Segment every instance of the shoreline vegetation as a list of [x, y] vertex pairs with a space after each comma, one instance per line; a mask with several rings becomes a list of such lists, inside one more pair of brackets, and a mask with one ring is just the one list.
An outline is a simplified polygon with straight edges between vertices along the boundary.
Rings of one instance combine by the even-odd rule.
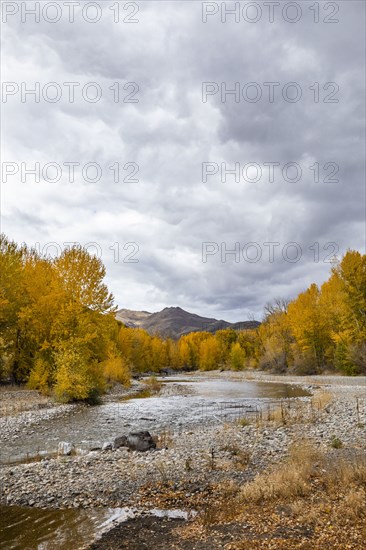
[[128, 328], [115, 318], [116, 308], [113, 297], [104, 282], [106, 271], [102, 262], [83, 248], [76, 246], [65, 249], [58, 258], [40, 256], [35, 250], [15, 243], [2, 234], [0, 240], [0, 266], [2, 281], [0, 296], [0, 383], [9, 382], [23, 384], [48, 396], [53, 396], [62, 403], [82, 401], [95, 404], [115, 383], [129, 387], [133, 375], [149, 372], [157, 374], [167, 369], [209, 371], [219, 368], [224, 370], [245, 371], [265, 370], [269, 372], [296, 374], [340, 373], [347, 375], [358, 375], [366, 373], [366, 255], [350, 250], [332, 267], [329, 279], [319, 287], [313, 284], [293, 300], [277, 299], [265, 306], [264, 319], [258, 328], [245, 330], [223, 329], [213, 334], [205, 331], [188, 333], [177, 340], [164, 339], [138, 328]]

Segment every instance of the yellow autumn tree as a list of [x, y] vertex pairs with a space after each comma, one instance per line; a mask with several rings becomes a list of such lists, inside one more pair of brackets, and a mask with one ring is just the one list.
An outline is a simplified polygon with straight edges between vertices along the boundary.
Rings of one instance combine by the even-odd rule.
[[256, 356], [260, 367], [264, 369], [269, 369], [278, 372], [284, 372], [291, 366], [292, 358], [291, 345], [294, 339], [290, 326], [288, 314], [288, 301], [278, 298], [272, 303], [266, 304], [265, 309], [266, 316], [257, 333], [258, 337], [258, 342], [247, 346], [248, 352], [250, 349], [250, 355]]
[[131, 370], [130, 366], [128, 362], [125, 358], [120, 355], [116, 354], [112, 354], [109, 358], [102, 363], [104, 376], [107, 382], [112, 385], [117, 382], [127, 387], [129, 387], [131, 383]]
[[76, 400], [86, 400], [94, 403], [105, 389], [105, 379], [103, 375], [103, 371], [95, 360], [91, 356], [86, 345], [76, 339], [70, 340], [55, 353], [55, 358], [56, 370], [54, 391], [57, 398], [62, 402], [68, 402]]
[[25, 280], [24, 277], [24, 257], [25, 251], [14, 242], [9, 240], [3, 233], [0, 236], [0, 344], [0, 377], [5, 378], [10, 378], [15, 382], [21, 381], [22, 377], [18, 371], [19, 362], [18, 353], [18, 348], [20, 336], [18, 322], [20, 309], [25, 305], [27, 298], [24, 289]]
[[112, 312], [116, 311], [113, 295], [109, 292], [107, 287], [103, 280], [106, 274], [105, 267], [100, 259], [89, 254], [87, 250], [79, 246], [75, 246], [64, 250], [60, 257], [55, 260], [53, 265], [66, 291], [71, 298], [78, 303], [89, 309], [101, 313]]
[[314, 283], [306, 291], [302, 293], [293, 301], [289, 304], [288, 309], [287, 317], [291, 331], [296, 341], [292, 346], [294, 357], [295, 366], [299, 372], [316, 373], [326, 366], [326, 351], [329, 346], [331, 339], [327, 322], [326, 315], [321, 306], [320, 293], [319, 288]]
[[212, 334], [201, 341], [199, 348], [199, 368], [204, 371], [217, 369], [220, 364], [220, 350], [217, 339]]
[[[338, 265], [333, 268], [333, 273], [329, 283], [337, 289], [332, 292], [334, 301], [337, 306], [334, 317], [337, 316], [332, 328], [332, 338], [335, 344], [334, 362], [337, 368], [347, 374], [366, 374], [366, 255], [362, 255], [356, 251], [348, 251]], [[335, 309], [335, 304], [328, 308]], [[329, 287], [325, 286], [324, 291]]]
[[237, 342], [239, 332], [232, 329], [224, 329], [216, 332], [215, 337], [219, 348], [220, 354], [220, 363], [225, 364], [232, 348], [232, 345]]
[[[1, 308], [0, 319], [2, 360], [0, 364], [0, 376], [9, 378], [16, 382], [28, 382], [29, 386], [45, 393], [53, 392], [64, 401], [78, 399], [94, 399], [105, 389], [105, 380], [112, 370], [120, 370], [116, 366], [121, 353], [118, 347], [118, 324], [114, 317], [113, 297], [104, 283], [105, 269], [101, 261], [78, 246], [64, 251], [59, 258], [42, 257], [32, 249], [25, 246], [19, 247], [2, 235], [0, 241], [0, 258], [1, 278], [0, 302]], [[106, 375], [105, 364], [107, 360], [113, 361]], [[111, 348], [116, 351], [111, 355]]]
[[241, 347], [239, 342], [237, 342], [232, 344], [229, 356], [229, 364], [231, 369], [234, 370], [241, 370], [244, 368], [245, 364], [245, 360], [246, 358], [244, 349]]

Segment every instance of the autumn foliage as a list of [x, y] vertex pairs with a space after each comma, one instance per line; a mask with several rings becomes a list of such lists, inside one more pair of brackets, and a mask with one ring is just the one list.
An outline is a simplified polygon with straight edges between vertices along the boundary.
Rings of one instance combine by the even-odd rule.
[[157, 371], [166, 367], [207, 371], [219, 368], [237, 370], [256, 368], [286, 373], [309, 374], [332, 372], [354, 375], [366, 372], [366, 256], [350, 250], [337, 265], [332, 268], [329, 279], [319, 288], [314, 283], [292, 301], [280, 299], [266, 305], [264, 319], [258, 329], [238, 331], [232, 329], [220, 330], [214, 334], [207, 332], [193, 332], [183, 336], [177, 341], [163, 340], [140, 329], [120, 328], [120, 342], [124, 355], [136, 371]]
[[1, 355], [0, 370], [1, 378], [18, 383], [27, 381], [30, 387], [46, 393], [52, 391], [61, 401], [82, 400], [94, 400], [105, 390], [107, 382], [112, 378], [123, 382], [129, 379], [128, 370], [122, 360], [121, 352], [118, 347], [118, 325], [114, 316], [113, 297], [103, 282], [105, 269], [101, 261], [80, 247], [74, 247], [66, 250], [56, 259], [40, 257], [34, 250], [18, 246], [2, 235], [0, 263], [1, 275], [0, 314], [0, 339]]
[[365, 373], [366, 369], [366, 256], [354, 251], [348, 251], [340, 262], [333, 267], [329, 279], [319, 288], [314, 283], [290, 303], [279, 300], [273, 305], [267, 306], [267, 316], [258, 331], [260, 345], [259, 366], [271, 368], [284, 372], [291, 369], [300, 374], [325, 372], [324, 370], [336, 370], [349, 375]]
[[320, 288], [314, 284], [291, 301], [277, 299], [274, 303], [266, 305], [264, 320], [258, 329], [238, 331], [232, 329], [220, 330], [214, 334], [205, 331], [186, 334], [177, 341], [148, 334], [145, 330], [126, 327], [116, 320], [112, 296], [104, 283], [105, 269], [101, 261], [79, 246], [67, 249], [57, 258], [42, 257], [33, 250], [10, 241], [1, 235], [0, 250], [1, 287], [0, 292], [0, 380], [18, 383], [27, 382], [30, 387], [46, 393], [53, 392], [60, 401], [95, 400], [108, 386], [117, 382], [128, 386], [132, 372], [158, 372], [165, 368], [210, 370], [219, 368], [238, 370], [249, 368], [269, 369], [277, 372], [316, 373], [335, 370], [350, 375], [364, 373], [366, 368], [366, 256], [350, 250], [337, 265], [333, 267], [329, 278]]

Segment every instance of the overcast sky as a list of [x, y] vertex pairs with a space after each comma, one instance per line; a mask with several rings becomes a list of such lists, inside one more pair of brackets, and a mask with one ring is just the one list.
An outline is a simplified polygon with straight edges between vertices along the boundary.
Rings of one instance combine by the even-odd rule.
[[[330, 269], [329, 256], [342, 254], [349, 248], [365, 251], [364, 131], [365, 5], [363, 1], [320, 3], [318, 14], [313, 2], [300, 2], [283, 12], [284, 1], [274, 7], [273, 22], [269, 21], [269, 7], [261, 3], [240, 2], [239, 20], [220, 12], [222, 2], [205, 4], [193, 1], [146, 1], [120, 5], [119, 13], [110, 9], [116, 2], [97, 2], [85, 9], [84, 2], [75, 5], [74, 22], [69, 22], [71, 7], [59, 2], [60, 12], [43, 0], [39, 21], [23, 10], [34, 6], [34, 2], [3, 2], [3, 80], [7, 82], [2, 105], [3, 148], [2, 229], [9, 237], [55, 254], [56, 250], [46, 243], [78, 242], [101, 256], [107, 268], [107, 282], [120, 307], [153, 311], [176, 305], [199, 314], [237, 321], [262, 315], [263, 305], [275, 297], [293, 297], [312, 282], [323, 283]], [[39, 163], [40, 181], [24, 171]], [[40, 98], [25, 93], [39, 82]], [[223, 168], [240, 170], [240, 174], [224, 174]], [[79, 163], [72, 179], [69, 163]], [[237, 254], [224, 254], [236, 246]], [[100, 165], [98, 182], [95, 164]], [[236, 95], [224, 93], [236, 89]]]

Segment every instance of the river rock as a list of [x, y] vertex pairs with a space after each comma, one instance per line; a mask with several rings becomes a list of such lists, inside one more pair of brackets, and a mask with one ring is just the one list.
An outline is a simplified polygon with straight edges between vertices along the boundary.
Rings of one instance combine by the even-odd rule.
[[68, 442], [59, 442], [58, 447], [58, 455], [68, 456], [71, 455], [72, 451], [74, 450], [74, 446], [72, 443]]
[[103, 448], [102, 447], [99, 443], [93, 443], [95, 444], [91, 444], [89, 448], [89, 452], [99, 451]]
[[114, 439], [112, 445], [114, 450], [122, 447], [127, 447], [128, 445], [127, 441], [127, 437], [123, 435], [124, 436], [118, 436], [115, 438]]
[[146, 451], [150, 449], [156, 449], [156, 444], [153, 439], [151, 435], [148, 431], [140, 431], [138, 432], [130, 432], [127, 437], [127, 445], [130, 449], [142, 452]]

